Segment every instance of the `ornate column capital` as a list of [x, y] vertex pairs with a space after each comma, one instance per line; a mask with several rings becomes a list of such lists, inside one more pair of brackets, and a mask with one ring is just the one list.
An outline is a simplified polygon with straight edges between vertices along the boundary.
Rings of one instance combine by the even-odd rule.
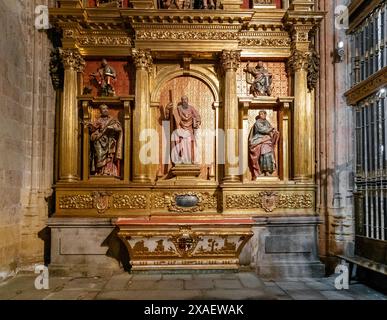
[[292, 53], [287, 63], [287, 65], [288, 73], [293, 74], [298, 71], [302, 70], [307, 71], [309, 63], [309, 58], [310, 52], [308, 51], [305, 52], [300, 50], [294, 49], [296, 50], [292, 50]]
[[136, 67], [136, 69], [147, 69], [148, 71], [152, 68], [153, 62], [153, 60], [149, 49], [146, 50], [142, 49], [132, 49], [132, 55], [134, 63]]
[[63, 65], [65, 69], [70, 69], [74, 70], [78, 72], [82, 72], [86, 64], [85, 61], [77, 49], [60, 49], [60, 54], [62, 59]]
[[287, 64], [288, 73], [293, 74], [299, 71], [303, 71], [307, 72], [307, 85], [309, 90], [315, 89], [319, 77], [320, 63], [320, 58], [318, 54], [315, 49], [311, 49], [305, 52], [295, 49], [290, 57]]
[[240, 64], [240, 56], [241, 50], [223, 50], [220, 58], [222, 68], [224, 71], [231, 70], [235, 71], [239, 68]]

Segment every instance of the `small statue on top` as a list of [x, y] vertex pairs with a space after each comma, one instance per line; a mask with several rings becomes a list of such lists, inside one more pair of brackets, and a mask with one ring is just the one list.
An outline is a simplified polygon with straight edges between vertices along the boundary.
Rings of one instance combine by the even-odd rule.
[[[250, 92], [254, 97], [263, 96], [271, 96], [272, 88], [271, 89], [272, 81], [272, 75], [264, 66], [262, 61], [259, 61], [255, 67], [251, 67], [248, 61], [246, 68], [242, 71], [246, 72], [246, 82], [251, 85], [250, 88]], [[249, 77], [250, 74], [253, 78]]]
[[115, 90], [113, 86], [113, 82], [115, 81], [117, 75], [115, 69], [108, 64], [106, 59], [102, 59], [101, 65], [97, 72], [90, 74], [92, 78], [91, 82], [94, 82], [98, 88], [98, 95], [101, 96], [115, 96]]

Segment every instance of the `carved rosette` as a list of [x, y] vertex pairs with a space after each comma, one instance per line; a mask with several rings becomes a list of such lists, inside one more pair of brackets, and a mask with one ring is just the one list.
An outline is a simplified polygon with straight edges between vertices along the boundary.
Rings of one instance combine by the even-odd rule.
[[63, 63], [65, 69], [70, 69], [74, 70], [78, 72], [82, 72], [86, 64], [84, 59], [82, 57], [78, 50], [74, 49], [60, 49], [60, 52]]
[[240, 56], [241, 50], [223, 50], [221, 54], [221, 60], [220, 58], [222, 68], [225, 72], [231, 70], [235, 72], [236, 72], [240, 65]]
[[151, 70], [152, 66], [152, 57], [150, 51], [150, 50], [137, 49], [133, 49], [132, 52], [132, 57], [135, 65], [137, 69], [145, 69], [149, 71]]

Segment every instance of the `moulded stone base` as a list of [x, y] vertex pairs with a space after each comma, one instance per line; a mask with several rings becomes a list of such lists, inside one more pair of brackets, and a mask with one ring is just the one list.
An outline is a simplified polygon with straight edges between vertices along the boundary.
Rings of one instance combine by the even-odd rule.
[[108, 275], [121, 270], [125, 263], [125, 251], [120, 240], [116, 237], [114, 227], [111, 223], [111, 219], [89, 218], [50, 218], [48, 224], [51, 231], [51, 254], [49, 270], [55, 274], [60, 275], [71, 275], [75, 274], [91, 276], [94, 275]]

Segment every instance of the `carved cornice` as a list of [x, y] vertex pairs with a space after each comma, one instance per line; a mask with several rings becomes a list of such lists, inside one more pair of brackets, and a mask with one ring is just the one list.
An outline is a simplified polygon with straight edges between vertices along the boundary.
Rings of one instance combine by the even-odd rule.
[[360, 101], [371, 95], [383, 87], [387, 85], [387, 67], [384, 68], [366, 80], [358, 84], [351, 89], [345, 93], [347, 99], [347, 103], [354, 106]]
[[77, 49], [60, 49], [60, 53], [63, 63], [65, 69], [72, 69], [78, 72], [82, 72], [84, 68], [86, 63]]
[[241, 50], [223, 50], [221, 54], [221, 65], [224, 71], [232, 70], [235, 71], [239, 68], [240, 64], [240, 60]]
[[132, 49], [132, 57], [135, 65], [137, 69], [146, 69], [148, 70], [152, 68], [152, 57], [150, 51], [151, 50], [137, 49]]

